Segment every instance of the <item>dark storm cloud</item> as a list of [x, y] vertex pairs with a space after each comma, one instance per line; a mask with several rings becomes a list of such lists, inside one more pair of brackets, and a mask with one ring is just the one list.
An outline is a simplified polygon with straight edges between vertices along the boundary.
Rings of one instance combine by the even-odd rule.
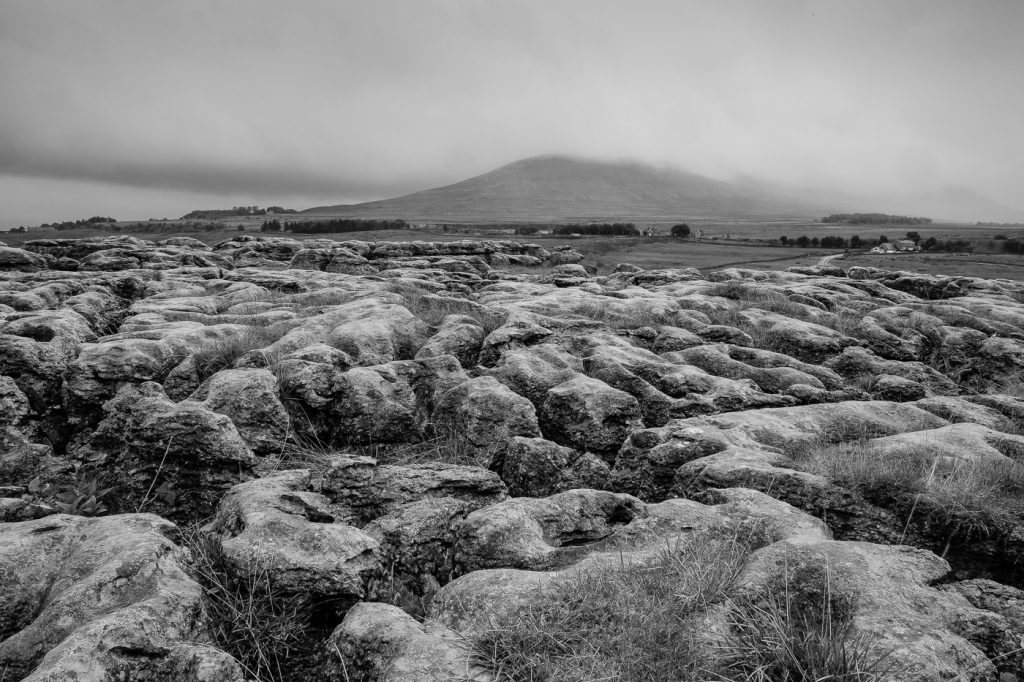
[[1017, 123], [1024, 97], [1017, 83], [1024, 50], [1015, 34], [1024, 21], [1024, 3], [1002, 0], [976, 4], [941, 0], [876, 1], [682, 2], [576, 0], [499, 3], [458, 0], [365, 2], [238, 0], [161, 3], [130, 0], [0, 0], [0, 201], [10, 211], [30, 200], [31, 184], [16, 179], [63, 181], [67, 188], [124, 187], [126, 195], [206, 196], [293, 197], [316, 204], [380, 198], [457, 180], [525, 156], [554, 152], [668, 163], [723, 178], [744, 174], [792, 185], [824, 184], [855, 192], [929, 191], [946, 186], [964, 186], [1024, 207], [1024, 128]]
[[201, 164], [179, 161], [157, 165], [142, 159], [113, 161], [102, 157], [54, 159], [18, 158], [13, 154], [0, 154], [0, 175], [118, 184], [139, 188], [153, 188], [226, 195], [238, 193], [357, 197], [379, 194], [385, 196], [414, 191], [433, 178], [424, 176], [369, 181], [357, 173], [349, 177], [347, 168], [330, 177], [302, 168], [276, 168], [272, 167]]

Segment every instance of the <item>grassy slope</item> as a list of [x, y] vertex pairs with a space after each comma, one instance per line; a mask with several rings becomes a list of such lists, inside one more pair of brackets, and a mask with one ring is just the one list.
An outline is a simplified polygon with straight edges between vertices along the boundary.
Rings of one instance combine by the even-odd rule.
[[807, 205], [813, 203], [675, 170], [634, 163], [609, 163], [558, 156], [545, 156], [522, 160], [460, 182], [391, 199], [354, 205], [318, 207], [308, 211], [317, 214], [331, 213], [363, 217], [404, 217], [416, 220], [503, 220], [512, 215], [522, 220], [588, 220], [625, 219], [629, 220], [697, 218], [705, 216], [766, 216], [811, 217], [828, 209], [823, 206]]

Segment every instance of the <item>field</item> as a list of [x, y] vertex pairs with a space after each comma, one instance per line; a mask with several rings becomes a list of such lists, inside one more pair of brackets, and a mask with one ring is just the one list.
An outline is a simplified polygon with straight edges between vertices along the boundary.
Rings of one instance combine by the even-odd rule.
[[[816, 264], [825, 256], [843, 252], [836, 249], [778, 247], [767, 242], [782, 237], [841, 235], [847, 238], [855, 234], [867, 239], [885, 235], [892, 239], [901, 238], [908, 229], [904, 226], [831, 226], [810, 222], [752, 222], [691, 223], [691, 228], [702, 230], [704, 239], [698, 241], [673, 239], [666, 236], [640, 237], [588, 237], [570, 238], [548, 235], [513, 235], [501, 230], [481, 231], [455, 224], [448, 229], [358, 232], [310, 235], [283, 233], [300, 240], [321, 238], [374, 241], [450, 241], [462, 239], [503, 239], [537, 243], [550, 250], [566, 244], [586, 255], [585, 264], [597, 267], [599, 274], [607, 274], [619, 263], [631, 263], [647, 269], [670, 267], [693, 267], [703, 270], [738, 267], [772, 270], [781, 270], [791, 266]], [[842, 264], [951, 275], [1019, 279], [1024, 278], [1024, 256], [998, 253], [999, 242], [991, 239], [997, 234], [1020, 238], [1024, 230], [994, 227], [973, 227], [962, 225], [931, 225], [917, 228], [922, 235], [943, 239], [966, 238], [975, 242], [975, 252], [970, 254], [943, 253], [883, 255], [860, 253], [845, 255]], [[145, 239], [158, 240], [174, 236], [188, 236], [212, 244], [244, 234], [259, 235], [260, 219], [239, 219], [226, 222], [223, 228], [211, 231], [196, 231], [183, 224], [181, 231], [153, 232], [114, 232], [88, 229], [58, 232], [1, 233], [0, 241], [18, 248], [31, 239], [76, 238], [130, 235]], [[665, 223], [637, 226], [663, 234], [671, 227]]]
[[993, 279], [1003, 279], [1024, 280], [1024, 256], [1009, 254], [971, 253], [924, 253], [889, 255], [864, 253], [847, 255], [839, 264], [843, 266], [857, 265], [892, 270], [903, 270], [915, 272], [954, 276], [966, 276]]

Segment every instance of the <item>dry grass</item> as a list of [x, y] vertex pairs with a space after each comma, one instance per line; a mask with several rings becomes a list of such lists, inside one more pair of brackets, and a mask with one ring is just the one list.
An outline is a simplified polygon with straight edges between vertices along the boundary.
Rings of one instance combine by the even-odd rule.
[[232, 367], [237, 360], [250, 351], [263, 349], [279, 340], [297, 326], [294, 321], [284, 321], [265, 326], [248, 327], [236, 334], [217, 340], [202, 347], [193, 356], [198, 376], [202, 381], [223, 369]]
[[1024, 399], [1024, 377], [1018, 375], [1016, 376], [1010, 376], [1002, 379], [999, 383], [992, 387], [992, 392], [1017, 398]]
[[829, 328], [843, 335], [859, 338], [860, 326], [864, 313], [846, 308], [833, 308], [829, 314], [822, 316], [815, 321], [816, 323]]
[[764, 285], [748, 284], [735, 279], [713, 284], [705, 291], [706, 295], [723, 297], [737, 302], [735, 307], [739, 310], [753, 308], [776, 313], [796, 319], [814, 321], [819, 317], [806, 305], [793, 301], [782, 292], [774, 289], [768, 289]]
[[794, 462], [801, 469], [824, 476], [844, 486], [870, 494], [881, 492], [888, 496], [895, 494], [914, 499], [911, 515], [920, 507], [922, 513], [962, 529], [967, 533], [977, 532], [985, 534], [995, 529], [1005, 529], [1017, 524], [1024, 515], [1024, 462], [988, 459], [974, 460], [944, 456], [933, 445], [923, 444], [898, 448], [883, 448], [867, 439], [853, 442], [830, 444], [813, 444], [793, 452]]
[[792, 343], [774, 329], [774, 325], [767, 321], [752, 322], [740, 313], [746, 307], [740, 304], [733, 308], [702, 310], [712, 324], [730, 327], [740, 330], [751, 337], [753, 347], [788, 355], [792, 352]]
[[642, 303], [629, 309], [617, 308], [610, 307], [605, 303], [594, 302], [581, 304], [570, 308], [566, 313], [591, 321], [603, 323], [614, 329], [636, 329], [644, 327], [678, 326], [677, 312], [656, 309], [652, 304]]
[[302, 468], [318, 471], [326, 470], [332, 458], [345, 455], [369, 456], [383, 465], [414, 466], [420, 464], [439, 463], [487, 468], [489, 464], [464, 438], [456, 434], [440, 434], [418, 443], [398, 444], [388, 443], [337, 447], [309, 438], [295, 438], [297, 442], [283, 444], [279, 456], [270, 469], [275, 470]]
[[757, 309], [778, 314], [793, 319], [814, 323], [851, 337], [859, 338], [862, 312], [835, 305], [824, 306], [820, 309], [792, 300], [781, 291], [743, 283], [735, 280], [713, 284], [705, 293], [722, 297], [735, 301], [731, 307], [715, 311], [702, 310], [714, 323], [739, 328], [753, 336], [759, 347], [771, 350], [784, 346], [785, 342], [777, 338], [768, 338], [751, 331], [752, 325], [740, 314], [743, 310]]
[[728, 679], [749, 682], [808, 682], [812, 681], [871, 682], [886, 680], [894, 672], [886, 654], [879, 655], [873, 645], [874, 639], [852, 632], [852, 602], [831, 588], [828, 572], [812, 567], [803, 567], [787, 575], [780, 585], [774, 585], [759, 595], [734, 604], [730, 614], [731, 636], [725, 640], [720, 664]]
[[625, 564], [605, 570], [577, 571], [559, 580], [529, 609], [491, 613], [471, 629], [470, 641], [478, 662], [504, 680], [515, 682], [609, 680], [632, 681], [707, 679], [706, 672], [713, 664], [713, 656], [700, 642], [699, 618], [710, 606], [725, 600], [749, 553], [750, 547], [737, 535], [702, 533], [666, 549], [650, 564]]
[[439, 327], [447, 315], [463, 315], [473, 318], [484, 330], [485, 334], [489, 334], [504, 324], [508, 316], [507, 312], [494, 310], [465, 299], [439, 295], [420, 287], [406, 283], [389, 283], [385, 289], [401, 296], [403, 300], [401, 304], [414, 315], [433, 327]]
[[[883, 679], [888, 670], [868, 640], [851, 635], [851, 609], [829, 592], [828, 584], [812, 595], [773, 590], [738, 603], [729, 597], [750, 553], [764, 541], [761, 529], [749, 529], [742, 533], [708, 529], [665, 549], [650, 563], [625, 564], [603, 570], [577, 571], [557, 580], [528, 610], [496, 610], [472, 626], [467, 635], [478, 662], [506, 682], [579, 681], [646, 682], [652, 680], [790, 681], [841, 680], [866, 682]], [[703, 628], [710, 609], [728, 610], [730, 631], [722, 641], [709, 640]]]
[[267, 567], [257, 560], [248, 567], [238, 568], [229, 565], [217, 540], [192, 527], [183, 533], [183, 545], [189, 549], [192, 559], [189, 569], [192, 576], [202, 587], [214, 643], [234, 657], [241, 665], [247, 676], [260, 682], [274, 682], [292, 678], [289, 658], [310, 644], [309, 629], [310, 603], [303, 597], [284, 594], [272, 584]]

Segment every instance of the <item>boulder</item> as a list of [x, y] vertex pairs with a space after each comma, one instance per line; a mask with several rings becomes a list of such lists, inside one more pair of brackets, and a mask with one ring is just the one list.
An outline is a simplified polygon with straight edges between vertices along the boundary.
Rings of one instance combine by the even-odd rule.
[[335, 671], [339, 680], [351, 675], [355, 679], [373, 679], [382, 682], [449, 682], [454, 679], [468, 682], [483, 682], [494, 680], [493, 676], [477, 668], [463, 638], [442, 625], [434, 623], [420, 623], [397, 607], [389, 604], [364, 602], [353, 607], [332, 634], [328, 643], [329, 658], [339, 655], [345, 659], [341, 662], [331, 662], [334, 667], [344, 666], [344, 674], [341, 670]]
[[610, 470], [608, 464], [592, 453], [579, 451], [539, 438], [514, 437], [500, 470], [502, 480], [508, 485], [510, 494], [519, 497], [543, 497], [568, 490], [579, 488], [602, 489], [609, 485]]
[[243, 439], [256, 455], [281, 454], [290, 430], [288, 414], [278, 397], [278, 388], [276, 376], [266, 369], [230, 369], [216, 373], [199, 393], [191, 397], [209, 410], [229, 417]]
[[22, 249], [4, 246], [0, 246], [0, 271], [34, 272], [46, 269], [48, 266], [47, 259], [39, 254]]
[[639, 403], [634, 397], [599, 380], [587, 377], [576, 377], [549, 389], [540, 412], [543, 431], [548, 438], [568, 446], [591, 451], [607, 459], [613, 459], [615, 453], [632, 431], [643, 427]]
[[575, 547], [599, 541], [610, 535], [616, 526], [627, 524], [648, 514], [645, 504], [633, 496], [593, 490], [571, 490], [544, 498], [513, 498], [475, 511], [458, 527], [455, 554], [457, 565], [464, 571], [492, 568], [512, 568], [540, 570], [557, 565], [573, 553]]
[[886, 400], [896, 402], [907, 402], [920, 400], [929, 396], [926, 388], [917, 382], [898, 376], [884, 374], [879, 376], [872, 382], [870, 390], [872, 397], [877, 400]]
[[325, 342], [346, 352], [360, 365], [366, 366], [387, 363], [391, 360], [411, 359], [431, 335], [431, 328], [402, 305], [379, 304], [373, 306], [353, 307], [344, 322], [334, 327], [327, 335]]
[[365, 595], [365, 582], [374, 574], [382, 570], [376, 540], [332, 514], [328, 497], [311, 491], [310, 474], [305, 470], [290, 470], [234, 486], [222, 499], [213, 522], [202, 530], [218, 542], [227, 561], [235, 573], [257, 575], [264, 572], [274, 587], [287, 594], [311, 596], [318, 602], [330, 602], [331, 608], [341, 610]]
[[488, 466], [493, 462], [501, 463], [513, 438], [519, 436], [533, 437], [541, 435], [533, 405], [525, 398], [515, 393], [492, 377], [484, 376], [466, 381], [447, 391], [439, 399], [433, 413], [432, 422], [436, 431], [458, 439], [463, 442], [472, 456], [484, 466]]
[[456, 357], [464, 368], [470, 368], [476, 365], [479, 354], [485, 335], [484, 329], [476, 322], [471, 323], [464, 321], [465, 317], [453, 315], [445, 318], [439, 326], [438, 332], [428, 339], [417, 352], [416, 359], [441, 355], [450, 355]]
[[169, 679], [200, 682], [244, 680], [238, 665], [229, 655], [208, 645], [203, 589], [187, 575], [181, 558], [170, 538], [177, 533], [173, 525], [149, 513], [90, 519], [66, 515], [50, 516], [44, 519], [0, 525], [0, 668], [12, 679], [53, 682], [75, 680], [100, 682], [113, 679]]
[[137, 386], [126, 386], [112, 399], [103, 405], [105, 417], [87, 442], [73, 454], [85, 462], [83, 471], [116, 488], [115, 506], [118, 511], [149, 510], [176, 520], [184, 521], [204, 518], [212, 514], [221, 494], [234, 485], [251, 477], [256, 460], [229, 418], [197, 404], [186, 402], [175, 404], [168, 399], [159, 384], [147, 382]]
[[438, 463], [429, 463], [410, 465], [379, 465], [373, 458], [362, 456], [339, 456], [332, 458], [323, 476], [321, 491], [334, 503], [346, 509], [361, 524], [390, 513], [409, 503], [429, 498], [450, 498], [467, 502], [478, 507], [505, 500], [506, 488], [496, 473], [477, 467]]

